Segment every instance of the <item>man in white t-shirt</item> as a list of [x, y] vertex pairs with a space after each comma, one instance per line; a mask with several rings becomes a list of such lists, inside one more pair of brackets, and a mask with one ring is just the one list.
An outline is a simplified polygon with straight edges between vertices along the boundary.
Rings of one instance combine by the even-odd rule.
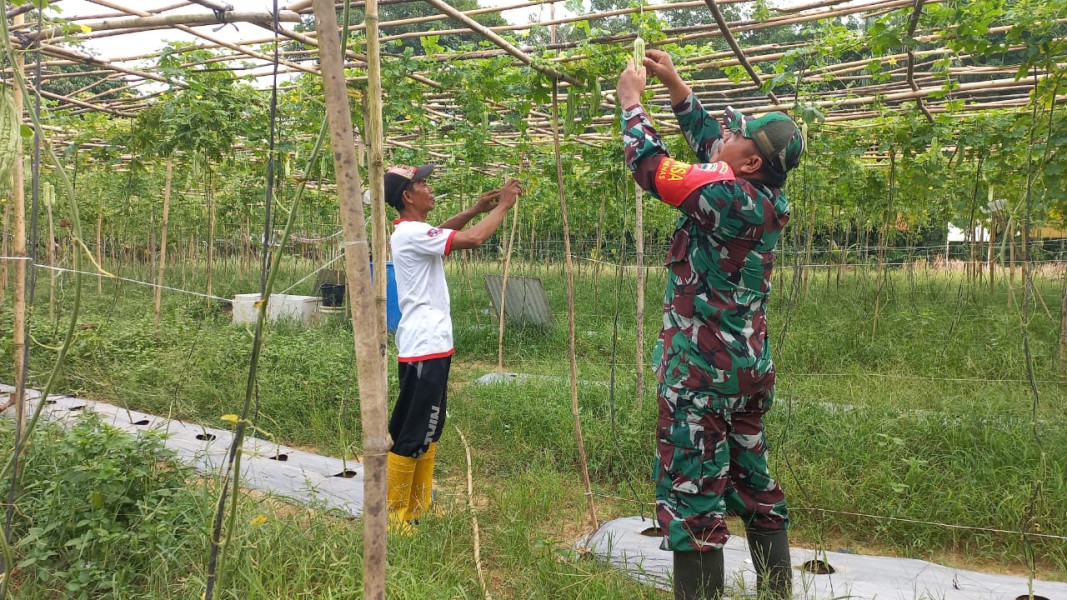
[[[499, 227], [521, 193], [520, 181], [510, 179], [501, 189], [485, 192], [472, 207], [435, 226], [425, 222], [435, 203], [433, 188], [425, 181], [434, 169], [433, 165], [414, 167], [399, 165], [388, 169], [384, 177], [385, 199], [399, 214], [390, 243], [396, 278], [399, 306], [402, 315], [395, 337], [398, 353], [399, 395], [388, 425], [394, 446], [388, 455], [388, 500], [391, 523], [398, 527], [418, 518], [430, 503], [436, 447], [445, 423], [447, 383], [453, 346], [449, 295], [442, 259], [454, 250], [476, 248], [486, 241]], [[465, 232], [461, 230], [472, 218], [481, 213], [489, 214]]]

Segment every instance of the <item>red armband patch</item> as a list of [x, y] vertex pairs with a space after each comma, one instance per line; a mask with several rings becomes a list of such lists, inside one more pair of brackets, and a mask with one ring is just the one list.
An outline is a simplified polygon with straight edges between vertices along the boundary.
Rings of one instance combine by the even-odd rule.
[[657, 192], [663, 201], [674, 206], [679, 206], [693, 191], [711, 183], [726, 181], [734, 181], [735, 177], [729, 165], [724, 162], [707, 163], [694, 165], [680, 162], [670, 158], [664, 158], [656, 169], [655, 186]]

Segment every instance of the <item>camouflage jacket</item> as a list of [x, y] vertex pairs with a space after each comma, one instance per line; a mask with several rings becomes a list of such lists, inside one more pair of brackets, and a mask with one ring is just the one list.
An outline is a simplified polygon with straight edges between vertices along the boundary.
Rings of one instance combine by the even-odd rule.
[[644, 109], [638, 104], [621, 112], [626, 162], [640, 187], [681, 211], [666, 257], [668, 276], [663, 312], [664, 325], [653, 355], [658, 382], [679, 394], [693, 393], [732, 396], [753, 394], [772, 389], [776, 378], [767, 333], [766, 310], [777, 243], [789, 217], [789, 204], [780, 189], [770, 188], [761, 183], [735, 177], [727, 163], [708, 163], [714, 143], [722, 137], [722, 128], [693, 95], [672, 108], [685, 137], [700, 164], [688, 164], [672, 159]]

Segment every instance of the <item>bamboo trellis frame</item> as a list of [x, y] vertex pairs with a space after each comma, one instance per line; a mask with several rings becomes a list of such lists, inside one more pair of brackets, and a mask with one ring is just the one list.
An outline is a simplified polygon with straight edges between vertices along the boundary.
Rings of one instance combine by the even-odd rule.
[[[282, 26], [273, 36], [233, 44], [199, 31], [192, 25], [218, 22], [214, 13], [167, 15], [167, 11], [190, 5], [186, 1], [148, 11], [130, 8], [109, 0], [92, 0], [115, 13], [77, 16], [71, 20], [91, 30], [72, 36], [76, 40], [103, 33], [120, 33], [170, 26], [208, 41], [194, 48], [227, 49], [233, 53], [201, 62], [191, 61], [184, 66], [249, 60], [251, 64], [224, 67], [261, 76], [254, 69], [265, 67], [271, 58], [251, 47], [255, 43], [268, 43], [280, 35], [307, 45], [317, 45], [313, 35], [292, 31]], [[946, 54], [946, 49], [932, 49], [876, 58], [884, 63], [903, 58], [911, 66], [889, 71], [890, 80], [865, 87], [872, 93], [839, 99], [841, 90], [823, 90], [804, 102], [831, 112], [828, 116], [836, 121], [868, 118], [871, 111], [855, 111], [849, 107], [871, 103], [928, 102], [932, 113], [945, 113], [940, 104], [928, 98], [942, 90], [925, 84], [934, 82], [933, 75], [917, 71], [918, 58]], [[742, 21], [727, 24], [727, 31], [738, 33], [799, 24], [817, 20], [909, 8], [913, 10], [909, 33], [920, 24], [915, 0], [872, 0], [858, 4], [827, 0], [796, 7], [772, 9], [772, 17], [762, 22]], [[521, 63], [531, 64], [530, 48], [512, 45], [495, 34], [583, 21], [623, 16], [640, 10], [657, 11], [691, 9], [703, 4], [702, 0], [600, 12], [515, 25], [486, 28], [476, 27], [476, 34], [492, 39], [500, 48], [474, 54], [421, 57], [420, 62], [496, 56], [509, 52]], [[144, 67], [130, 68], [121, 63], [150, 59], [160, 53], [104, 60], [44, 42], [40, 47], [44, 55], [58, 59], [44, 65], [86, 64], [95, 66], [101, 81], [126, 79], [129, 91], [150, 80], [180, 86]], [[969, 101], [966, 111], [1000, 108], [1016, 97], [1007, 94], [1024, 86], [1007, 86], [1003, 80], [962, 84], [952, 91], [952, 99]], [[73, 111], [95, 110], [128, 118], [151, 103], [135, 99], [107, 100], [96, 97], [77, 97], [84, 89], [66, 96], [45, 92], [44, 96]], [[467, 21], [468, 28], [406, 32], [402, 37], [471, 33], [472, 17], [531, 6], [534, 2], [520, 2], [506, 6], [477, 9], [451, 15]], [[804, 82], [817, 81], [820, 76], [832, 75], [844, 84], [867, 68], [869, 60], [825, 66], [805, 73]], [[725, 67], [745, 62], [733, 51], [694, 57], [679, 66], [684, 70]], [[674, 37], [665, 41], [688, 41], [723, 35], [723, 29], [710, 24], [663, 30]], [[317, 73], [317, 68], [301, 63], [314, 54], [314, 50], [284, 53], [285, 72]], [[738, 106], [758, 111], [771, 110], [773, 106], [747, 104], [746, 94], [759, 93], [756, 86], [734, 86], [725, 94]], [[798, 48], [799, 43], [784, 46], [768, 45], [753, 47], [753, 51], [773, 50], [746, 57], [750, 64], [779, 60], [785, 47]], [[239, 19], [270, 29], [270, 12], [233, 12], [227, 13], [227, 22]], [[996, 70], [962, 66], [946, 72], [949, 78], [1006, 74], [1010, 68]], [[295, 2], [278, 12], [281, 22], [299, 21], [300, 15], [310, 13], [309, 2]], [[444, 20], [446, 14], [381, 22], [381, 29]], [[724, 79], [695, 82], [694, 91], [705, 94], [715, 85], [728, 86], [732, 83]], [[556, 79], [571, 79], [542, 62], [537, 68]], [[934, 31], [914, 38], [923, 43], [935, 42], [945, 35]], [[414, 72], [410, 76], [432, 88], [441, 88], [430, 77]], [[365, 56], [352, 50], [347, 53], [356, 68], [365, 65]], [[630, 41], [632, 34], [594, 40], [606, 44]], [[547, 117], [535, 122], [531, 116], [529, 123], [547, 132]], [[21, 25], [22, 35], [32, 39], [32, 23]], [[566, 42], [547, 46], [550, 50], [572, 47], [574, 43]], [[43, 40], [60, 29], [50, 26], [40, 36]], [[1003, 33], [1009, 26], [991, 28], [989, 33]], [[604, 98], [604, 108], [612, 108], [611, 98]], [[396, 38], [384, 34], [382, 41]]]

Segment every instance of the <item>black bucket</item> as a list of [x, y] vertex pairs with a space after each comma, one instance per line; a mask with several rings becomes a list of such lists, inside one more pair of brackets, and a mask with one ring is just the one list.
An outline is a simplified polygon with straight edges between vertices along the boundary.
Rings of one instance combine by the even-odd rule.
[[324, 283], [320, 285], [320, 290], [322, 298], [322, 307], [339, 307], [343, 306], [345, 291], [345, 284], [336, 284]]

